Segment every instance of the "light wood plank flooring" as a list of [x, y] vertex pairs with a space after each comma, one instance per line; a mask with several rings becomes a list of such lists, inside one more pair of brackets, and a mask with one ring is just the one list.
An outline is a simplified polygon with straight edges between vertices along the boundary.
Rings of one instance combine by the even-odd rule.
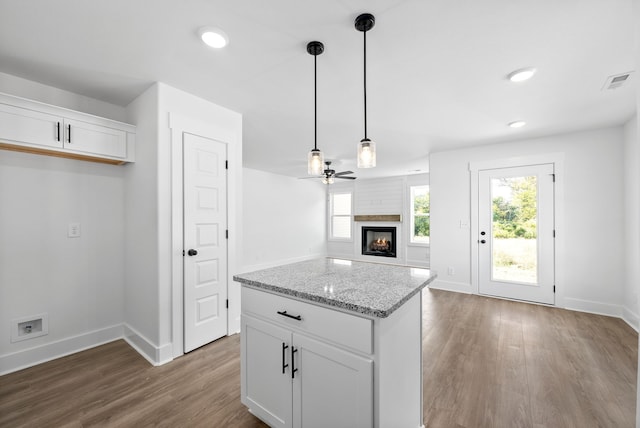
[[[481, 297], [427, 289], [424, 299], [424, 421], [426, 427], [533, 427], [634, 427], [637, 365], [637, 334], [619, 319]], [[122, 340], [21, 371], [0, 377], [0, 427], [137, 427], [155, 426], [178, 427], [265, 427], [243, 407], [239, 398], [239, 336], [235, 335], [215, 342], [161, 367], [152, 367]]]

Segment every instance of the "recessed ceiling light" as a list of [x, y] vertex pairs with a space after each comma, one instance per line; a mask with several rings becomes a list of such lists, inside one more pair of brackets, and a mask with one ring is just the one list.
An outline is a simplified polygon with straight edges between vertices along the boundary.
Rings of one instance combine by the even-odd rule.
[[213, 27], [204, 27], [199, 29], [198, 33], [201, 38], [203, 42], [209, 46], [217, 49], [225, 47], [229, 42], [228, 37], [225, 32], [217, 28]]
[[520, 128], [526, 125], [526, 122], [522, 121], [515, 121], [510, 123], [507, 125], [513, 128]]
[[507, 75], [508, 79], [513, 82], [520, 82], [525, 81], [531, 78], [535, 74], [536, 70], [535, 68], [525, 68], [517, 70], [512, 72]]

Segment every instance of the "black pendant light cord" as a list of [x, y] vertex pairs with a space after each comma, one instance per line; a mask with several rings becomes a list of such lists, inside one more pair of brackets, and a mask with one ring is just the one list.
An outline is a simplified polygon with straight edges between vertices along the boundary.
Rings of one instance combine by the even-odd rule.
[[314, 150], [317, 150], [317, 55], [314, 55]]
[[367, 94], [366, 87], [367, 89], [366, 78], [367, 74], [366, 67], [367, 63], [366, 56], [366, 31], [363, 31], [364, 39], [364, 139], [367, 140]]

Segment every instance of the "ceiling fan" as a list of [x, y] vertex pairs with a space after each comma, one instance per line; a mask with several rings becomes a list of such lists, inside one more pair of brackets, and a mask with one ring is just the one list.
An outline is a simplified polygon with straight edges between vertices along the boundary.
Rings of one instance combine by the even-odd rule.
[[331, 169], [331, 161], [325, 161], [325, 168], [323, 171], [322, 175], [307, 177], [301, 177], [302, 179], [313, 178], [322, 178], [323, 184], [333, 184], [335, 178], [342, 179], [349, 179], [354, 180], [358, 177], [348, 176], [346, 175], [353, 174], [353, 171], [347, 171], [337, 172], [333, 169]]

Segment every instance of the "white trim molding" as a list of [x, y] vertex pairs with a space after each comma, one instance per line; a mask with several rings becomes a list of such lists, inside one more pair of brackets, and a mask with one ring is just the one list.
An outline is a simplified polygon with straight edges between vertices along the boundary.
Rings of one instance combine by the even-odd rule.
[[157, 366], [168, 363], [173, 360], [173, 348], [171, 344], [167, 344], [162, 346], [157, 346], [137, 331], [127, 324], [124, 324], [123, 335], [125, 341], [151, 364]]
[[169, 112], [169, 126], [171, 134], [171, 165], [172, 169], [171, 184], [171, 214], [172, 230], [171, 234], [172, 262], [172, 353], [174, 358], [184, 354], [183, 287], [183, 193], [182, 172], [183, 154], [183, 133], [197, 135], [227, 144], [228, 174], [227, 189], [228, 207], [227, 218], [229, 235], [228, 242], [228, 276], [227, 281], [229, 305], [227, 335], [240, 331], [240, 294], [232, 287], [233, 275], [238, 272], [241, 240], [241, 226], [238, 220], [241, 216], [242, 162], [242, 141], [241, 130], [236, 130], [222, 124], [205, 122]]
[[116, 325], [84, 333], [74, 336], [36, 346], [23, 350], [0, 356], [0, 376], [6, 374], [20, 370], [92, 348], [123, 338], [123, 324]]
[[478, 248], [477, 237], [479, 232], [478, 217], [478, 196], [479, 182], [478, 175], [480, 170], [513, 167], [525, 165], [553, 164], [555, 177], [554, 203], [555, 241], [555, 306], [564, 308], [564, 277], [565, 255], [564, 219], [565, 215], [564, 178], [564, 152], [552, 153], [474, 162], [469, 163], [470, 178], [471, 220], [471, 289], [474, 294], [479, 294], [478, 261]]

